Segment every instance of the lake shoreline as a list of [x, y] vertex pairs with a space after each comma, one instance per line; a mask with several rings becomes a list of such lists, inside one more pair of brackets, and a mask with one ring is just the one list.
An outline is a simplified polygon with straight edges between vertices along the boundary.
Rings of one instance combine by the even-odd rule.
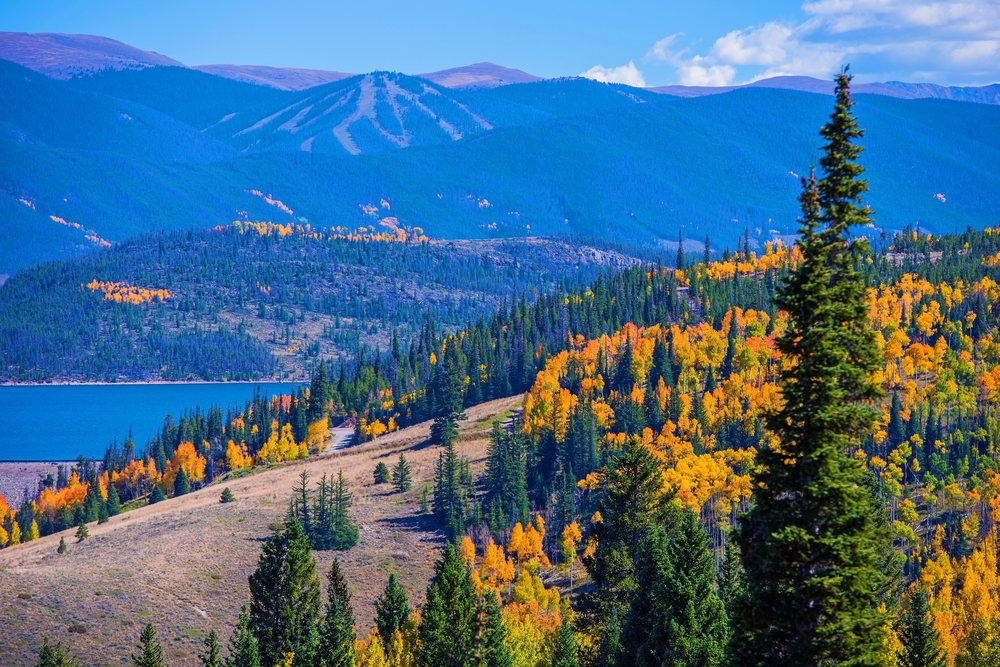
[[261, 379], [248, 381], [238, 381], [168, 380], [132, 381], [125, 382], [89, 381], [56, 381], [34, 382], [0, 382], [0, 387], [30, 387], [37, 386], [41, 387], [52, 386], [134, 386], [157, 385], [237, 385], [242, 384], [246, 385], [259, 384], [283, 384], [296, 385], [307, 384], [311, 381], [307, 379], [296, 380], [292, 379]]

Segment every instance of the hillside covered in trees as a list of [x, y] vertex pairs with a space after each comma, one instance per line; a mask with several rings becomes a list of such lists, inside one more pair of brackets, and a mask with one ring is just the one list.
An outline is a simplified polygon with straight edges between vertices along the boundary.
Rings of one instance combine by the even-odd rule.
[[566, 284], [586, 283], [602, 273], [654, 258], [653, 253], [597, 241], [564, 240], [430, 241], [419, 231], [399, 228], [393, 220], [353, 230], [316, 230], [304, 225], [240, 222], [210, 230], [145, 235], [81, 259], [46, 264], [23, 271], [0, 288], [0, 381], [95, 380], [110, 381], [175, 380], [235, 380], [304, 377], [320, 360], [354, 355], [359, 347], [387, 350], [393, 343], [404, 346], [430, 321], [453, 330], [520, 298], [530, 299]]
[[[818, 147], [814, 131], [826, 115], [828, 96], [756, 87], [692, 100], [581, 79], [561, 79], [476, 90], [449, 90], [415, 77], [376, 71], [300, 92], [279, 91], [172, 66], [108, 72], [66, 81], [54, 80], [6, 61], [0, 61], [0, 210], [8, 223], [0, 228], [0, 273], [8, 274], [49, 259], [86, 254], [104, 241], [117, 243], [144, 232], [224, 225], [244, 210], [252, 220], [352, 228], [369, 224], [363, 206], [385, 200], [404, 225], [424, 228], [432, 238], [471, 238], [569, 234], [649, 245], [675, 242], [679, 231], [698, 242], [708, 233], [721, 249], [749, 227], [758, 253], [766, 241], [794, 234], [798, 180]], [[1000, 217], [996, 188], [1000, 107], [944, 100], [905, 100], [862, 94], [857, 99], [871, 133], [865, 140], [871, 204], [880, 213], [875, 223], [889, 234], [915, 222], [935, 233], [994, 224]], [[288, 208], [279, 211], [252, 192], [270, 193]]]
[[[368, 635], [356, 628], [349, 583], [332, 560], [324, 605], [312, 550], [329, 548], [316, 517], [336, 516], [341, 535], [353, 536], [343, 475], [310, 491], [303, 473], [283, 523], [264, 541], [228, 650], [232, 664], [250, 667], [357, 665], [621, 666], [994, 665], [1000, 658], [1000, 589], [997, 556], [1000, 329], [994, 311], [1000, 296], [1000, 227], [937, 237], [906, 229], [876, 251], [850, 231], [870, 223], [848, 76], [842, 73], [817, 175], [802, 178], [800, 241], [793, 247], [769, 243], [759, 255], [742, 239], [736, 252], [694, 263], [678, 251], [675, 267], [638, 266], [533, 300], [519, 299], [464, 329], [443, 335], [430, 319], [408, 345], [317, 365], [308, 392], [249, 404], [240, 414], [189, 415], [142, 448], [111, 449], [102, 464], [87, 463], [6, 516], [4, 540], [11, 548], [73, 525], [85, 541], [91, 505], [101, 523], [136, 471], [143, 481], [130, 500], [138, 506], [185, 494], [217, 473], [234, 475], [319, 453], [331, 418], [352, 418], [359, 441], [378, 440], [398, 427], [423, 421], [436, 458], [432, 482], [419, 489], [420, 514], [433, 516], [444, 542], [421, 607], [413, 610], [390, 576]], [[493, 422], [488, 450], [477, 472], [462, 451], [466, 415], [484, 400], [523, 392], [520, 411]], [[153, 623], [146, 623], [132, 662], [153, 667], [167, 664]], [[400, 453], [391, 494], [410, 492], [405, 451]], [[221, 640], [209, 633], [202, 665], [220, 665]], [[58, 523], [46, 525], [45, 500], [61, 496]], [[157, 296], [97, 285], [126, 300]], [[375, 484], [386, 484], [391, 474], [384, 462], [372, 471]]]

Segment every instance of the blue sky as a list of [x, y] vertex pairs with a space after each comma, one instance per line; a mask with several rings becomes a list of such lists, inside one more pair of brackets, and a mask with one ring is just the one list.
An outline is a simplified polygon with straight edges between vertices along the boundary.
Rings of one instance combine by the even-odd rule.
[[110, 37], [144, 49], [159, 52], [190, 65], [220, 63], [256, 64], [363, 72], [381, 68], [416, 74], [485, 60], [548, 77], [577, 75], [638, 85], [725, 85], [784, 73], [827, 77], [848, 61], [860, 81], [906, 80], [958, 85], [979, 85], [1000, 81], [1000, 0], [677, 0], [598, 2], [586, 0], [480, 2], [447, 0], [429, 2], [308, 0], [4, 0], [0, 5], [0, 31], [87, 33]]

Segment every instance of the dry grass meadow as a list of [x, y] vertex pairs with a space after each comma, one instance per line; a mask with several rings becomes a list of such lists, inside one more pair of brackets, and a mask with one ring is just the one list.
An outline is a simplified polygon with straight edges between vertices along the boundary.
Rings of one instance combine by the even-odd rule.
[[[204, 637], [214, 628], [226, 643], [241, 606], [249, 601], [247, 579], [255, 568], [262, 541], [271, 534], [270, 524], [283, 521], [292, 489], [305, 468], [313, 481], [342, 469], [354, 493], [353, 516], [360, 529], [359, 545], [347, 552], [316, 552], [317, 566], [325, 588], [327, 571], [335, 555], [340, 559], [353, 592], [359, 631], [364, 632], [372, 625], [373, 605], [391, 571], [397, 574], [414, 604], [420, 603], [443, 541], [435, 525], [420, 513], [420, 489], [431, 481], [439, 448], [427, 445], [428, 423], [401, 430], [372, 443], [328, 456], [277, 466], [114, 517], [104, 525], [90, 524], [90, 538], [77, 544], [73, 530], [0, 551], [0, 667], [34, 666], [43, 636], [64, 644], [87, 665], [115, 666], [127, 664], [144, 623], [154, 622], [170, 667], [196, 666]], [[460, 424], [459, 452], [471, 460], [476, 475], [482, 472], [491, 421], [518, 406], [520, 396], [487, 403], [467, 410], [468, 420]], [[400, 452], [405, 452], [414, 474], [413, 490], [403, 495], [393, 493], [389, 485], [374, 486], [371, 472], [380, 459], [391, 467]], [[222, 487], [227, 485], [238, 499], [235, 503], [219, 504]], [[67, 538], [68, 554], [56, 554], [60, 536]]]

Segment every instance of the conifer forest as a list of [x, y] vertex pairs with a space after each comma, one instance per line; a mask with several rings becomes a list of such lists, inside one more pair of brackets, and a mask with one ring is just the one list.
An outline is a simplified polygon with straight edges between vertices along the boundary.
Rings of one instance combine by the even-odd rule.
[[[0, 289], [0, 379], [255, 379], [295, 373], [309, 382], [286, 396], [257, 395], [240, 408], [200, 407], [170, 417], [147, 442], [115, 441], [101, 458], [67, 463], [18, 504], [0, 498], [0, 556], [59, 533], [59, 554], [75, 549], [114, 517], [194, 493], [215, 503], [241, 503], [227, 485], [326, 456], [337, 471], [334, 430], [354, 448], [372, 448], [405, 429], [427, 429], [414, 450], [393, 451], [365, 474], [383, 503], [402, 503], [437, 535], [431, 577], [408, 592], [392, 570], [367, 594], [341, 564], [368, 528], [355, 512], [357, 486], [341, 471], [312, 477], [303, 468], [292, 492], [272, 499], [284, 518], [258, 539], [232, 631], [220, 635], [205, 618], [199, 664], [208, 667], [982, 667], [1000, 665], [1000, 577], [997, 527], [1000, 489], [1000, 226], [936, 235], [911, 226], [893, 235], [875, 233], [862, 157], [863, 130], [846, 69], [839, 76], [814, 169], [800, 178], [798, 233], [792, 241], [751, 242], [749, 230], [733, 248], [680, 238], [670, 254], [588, 239], [491, 242], [486, 249], [429, 238], [419, 228], [329, 230], [243, 221], [205, 231], [145, 234], [98, 253], [23, 270]], [[133, 647], [125, 665], [168, 667], [167, 623], [152, 611], [128, 625]], [[79, 665], [72, 634], [49, 632], [30, 658], [41, 667]], [[481, 461], [465, 450], [474, 407], [511, 397], [517, 407], [478, 426], [489, 444]], [[360, 620], [356, 597], [374, 598], [373, 620]], [[433, 453], [429, 473], [413, 463], [420, 449]]]

